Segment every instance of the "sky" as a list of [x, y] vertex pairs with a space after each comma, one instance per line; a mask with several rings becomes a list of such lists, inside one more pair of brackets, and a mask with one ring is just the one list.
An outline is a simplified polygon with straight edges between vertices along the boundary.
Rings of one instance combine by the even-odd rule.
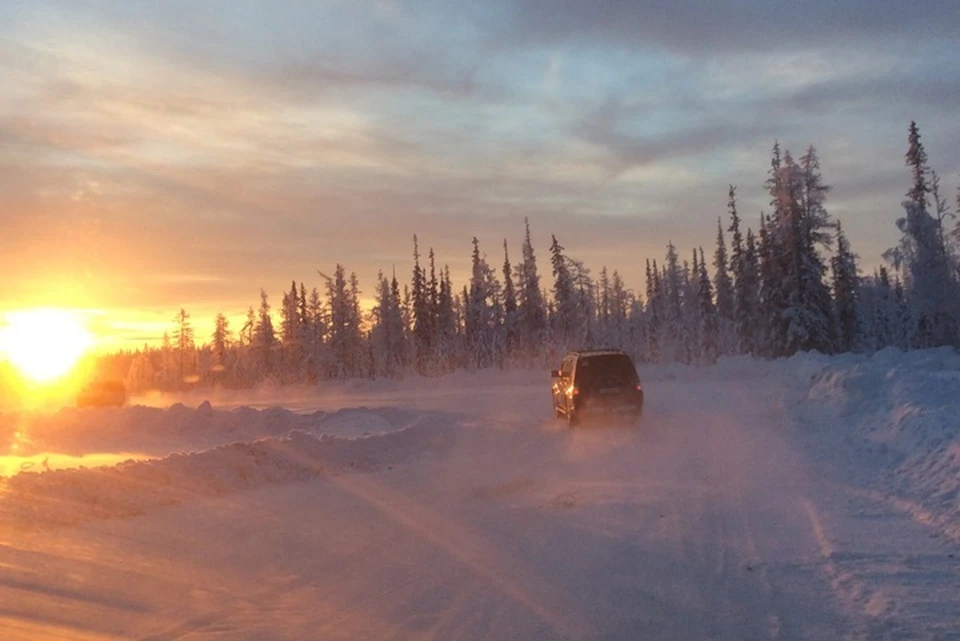
[[544, 277], [551, 234], [596, 273], [603, 266], [620, 271], [629, 286], [642, 291], [644, 259], [661, 257], [671, 239], [685, 256], [695, 245], [713, 251], [717, 216], [725, 216], [727, 186], [737, 184], [742, 217], [753, 226], [768, 202], [762, 187], [775, 139], [798, 155], [812, 143], [820, 153], [831, 213], [842, 220], [865, 269], [872, 270], [898, 238], [895, 223], [909, 179], [903, 160], [909, 120], [918, 121], [930, 159], [952, 198], [960, 177], [960, 14], [954, 0], [817, 0], [775, 4], [765, 0], [628, 0], [344, 1], [290, 2], [132, 2], [0, 0], [0, 311], [45, 305], [88, 309], [101, 332], [117, 343], [155, 341], [181, 306], [194, 315], [201, 340], [216, 311], [239, 317], [265, 287], [275, 304], [293, 279], [317, 286], [338, 262], [358, 274], [365, 297], [372, 294], [377, 270], [410, 277], [413, 233], [464, 283], [474, 235], [493, 264], [501, 264], [503, 238], [518, 259], [525, 217], [529, 218]]

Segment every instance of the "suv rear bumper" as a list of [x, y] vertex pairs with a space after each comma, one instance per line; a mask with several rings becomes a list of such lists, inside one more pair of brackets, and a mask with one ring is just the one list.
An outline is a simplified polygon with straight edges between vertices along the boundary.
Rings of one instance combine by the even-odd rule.
[[642, 412], [644, 402], [644, 398], [642, 392], [635, 395], [607, 398], [590, 396], [585, 398], [578, 398], [574, 400], [574, 408], [576, 412], [581, 413], [629, 414], [638, 414]]

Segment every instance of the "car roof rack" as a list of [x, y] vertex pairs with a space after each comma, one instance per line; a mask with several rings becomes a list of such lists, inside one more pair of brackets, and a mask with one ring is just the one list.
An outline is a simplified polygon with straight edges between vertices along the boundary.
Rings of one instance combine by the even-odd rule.
[[596, 349], [590, 349], [572, 350], [572, 354], [583, 355], [592, 355], [615, 354], [625, 354], [623, 350], [612, 348], [600, 348]]

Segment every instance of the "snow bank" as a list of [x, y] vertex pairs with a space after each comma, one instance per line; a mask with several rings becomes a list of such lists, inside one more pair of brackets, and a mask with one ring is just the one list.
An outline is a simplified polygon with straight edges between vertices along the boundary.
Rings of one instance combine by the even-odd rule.
[[454, 431], [446, 416], [422, 416], [416, 424], [390, 433], [351, 439], [312, 434], [297, 428], [280, 438], [271, 437], [253, 442], [238, 442], [195, 453], [174, 454], [161, 459], [127, 462], [111, 467], [58, 470], [39, 473], [25, 472], [7, 479], [0, 495], [0, 522], [17, 527], [51, 527], [91, 520], [138, 515], [158, 506], [177, 504], [190, 497], [221, 495], [271, 484], [301, 482], [347, 469], [369, 471], [409, 461], [427, 451], [442, 448], [451, 443]]
[[876, 486], [878, 479], [885, 491], [907, 501], [900, 505], [915, 505], [940, 523], [951, 535], [960, 536], [960, 353], [947, 348], [912, 352], [887, 349], [868, 357], [836, 359], [814, 375], [798, 407], [800, 419], [827, 445], [835, 443], [839, 450], [849, 451], [851, 446], [859, 456], [871, 459], [871, 466], [851, 466], [851, 469], [868, 470], [877, 475], [862, 481], [865, 486]]
[[419, 414], [404, 410], [359, 408], [327, 412], [318, 411], [302, 414], [276, 407], [263, 410], [241, 407], [231, 411], [216, 410], [206, 401], [194, 410], [179, 403], [167, 409], [139, 406], [120, 408], [88, 409], [64, 409], [54, 413], [20, 413], [0, 415], [0, 452], [9, 452], [24, 456], [49, 452], [76, 456], [90, 453], [115, 452], [135, 452], [147, 456], [161, 456], [176, 452], [203, 450], [226, 443], [282, 436], [293, 430], [300, 430], [311, 434], [353, 437], [389, 432], [409, 425]]

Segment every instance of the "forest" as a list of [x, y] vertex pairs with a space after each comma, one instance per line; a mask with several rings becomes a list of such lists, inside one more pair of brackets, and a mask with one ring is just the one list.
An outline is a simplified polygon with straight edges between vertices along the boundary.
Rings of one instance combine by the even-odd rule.
[[798, 158], [775, 142], [764, 184], [770, 207], [751, 225], [738, 212], [736, 187], [729, 186], [725, 216], [718, 218], [709, 255], [702, 246], [681, 251], [670, 241], [661, 260], [646, 259], [644, 290], [629, 289], [616, 269], [593, 271], [570, 254], [557, 236], [551, 236], [546, 262], [539, 262], [529, 221], [525, 222], [519, 257], [512, 260], [506, 239], [495, 260], [473, 237], [470, 280], [458, 289], [431, 249], [423, 250], [417, 235], [412, 238], [413, 269], [409, 277], [380, 273], [374, 286], [375, 302], [371, 310], [361, 309], [359, 280], [341, 264], [312, 287], [293, 281], [276, 305], [262, 289], [258, 306], [250, 306], [241, 327], [232, 327], [224, 312], [217, 315], [212, 336], [196, 336], [189, 311], [180, 309], [160, 345], [102, 356], [100, 365], [125, 374], [130, 391], [171, 390], [201, 386], [246, 387], [261, 383], [312, 384], [325, 379], [436, 376], [459, 369], [538, 367], [554, 364], [568, 348], [623, 348], [641, 363], [709, 364], [724, 356], [744, 354], [773, 359], [808, 350], [826, 353], [960, 346], [960, 230], [936, 172], [930, 167], [916, 122], [909, 126], [902, 214], [895, 220], [901, 240], [884, 254], [884, 267], [863, 275], [842, 224], [828, 212], [829, 185], [824, 181], [817, 152], [812, 145]]

